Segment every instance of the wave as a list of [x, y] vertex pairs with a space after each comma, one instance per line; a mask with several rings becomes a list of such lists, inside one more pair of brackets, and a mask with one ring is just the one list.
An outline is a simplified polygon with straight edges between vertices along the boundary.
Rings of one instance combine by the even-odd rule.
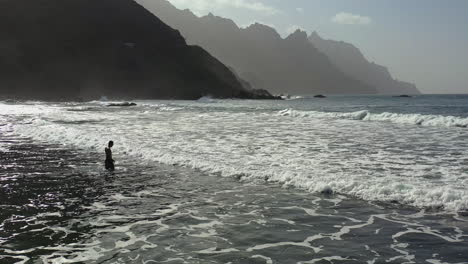
[[[71, 112], [54, 108], [21, 108], [8, 110], [19, 120], [13, 123], [15, 132], [37, 140], [73, 146], [88, 152], [103, 152], [103, 146], [111, 139], [116, 142], [115, 154], [119, 161], [150, 163], [156, 162], [193, 168], [225, 177], [234, 177], [243, 181], [262, 182], [274, 182], [282, 186], [299, 188], [314, 192], [339, 193], [371, 201], [395, 201], [423, 208], [436, 208], [451, 212], [468, 210], [468, 175], [465, 171], [460, 156], [443, 156], [448, 152], [458, 155], [466, 149], [462, 138], [445, 140], [445, 135], [458, 134], [456, 130], [444, 130], [442, 135], [435, 137], [430, 133], [421, 132], [420, 138], [429, 137], [430, 142], [437, 142], [437, 148], [418, 149], [420, 142], [414, 142], [401, 133], [397, 135], [404, 140], [396, 141], [392, 138], [379, 138], [378, 146], [373, 145], [376, 141], [364, 140], [371, 135], [379, 137], [381, 130], [389, 129], [372, 126], [377, 132], [344, 121], [330, 126], [327, 122], [306, 122], [302, 120], [286, 120], [283, 116], [366, 120], [371, 115], [366, 111], [350, 113], [332, 113], [289, 110], [282, 110], [279, 117], [276, 113], [227, 112], [188, 112], [180, 115], [164, 114], [153, 114], [161, 110], [144, 107], [150, 114], [142, 116], [136, 113], [108, 112], [103, 107], [103, 112], [95, 113]], [[395, 132], [407, 131], [409, 135], [419, 129], [405, 127]], [[35, 114], [25, 119], [23, 113], [31, 114], [35, 110]], [[75, 126], [75, 122], [89, 122], [85, 125]]]
[[142, 104], [140, 105], [146, 108], [150, 108], [149, 109], [158, 111], [165, 112], [179, 111], [184, 109], [183, 107], [171, 106], [172, 105], [162, 104]]
[[[340, 166], [348, 167], [360, 164], [354, 161], [332, 165], [321, 165], [319, 160], [309, 160], [297, 157], [292, 157], [286, 154], [271, 160], [265, 160], [259, 155], [254, 158], [247, 154], [233, 153], [233, 146], [223, 146], [223, 142], [214, 142], [210, 145], [187, 144], [187, 141], [172, 137], [164, 139], [168, 147], [163, 143], [149, 143], [153, 140], [147, 137], [145, 133], [134, 132], [131, 136], [129, 131], [119, 135], [117, 129], [110, 132], [108, 128], [88, 129], [61, 125], [37, 120], [30, 125], [17, 127], [17, 131], [26, 136], [46, 141], [70, 145], [86, 150], [95, 151], [106, 144], [106, 139], [111, 138], [118, 143], [116, 155], [123, 159], [123, 155], [135, 162], [157, 162], [170, 165], [175, 165], [197, 169], [212, 174], [236, 178], [243, 181], [260, 183], [264, 181], [277, 183], [285, 187], [293, 187], [320, 193], [338, 193], [348, 195], [370, 201], [395, 202], [423, 208], [432, 208], [454, 212], [468, 210], [468, 193], [450, 184], [432, 185], [423, 179], [399, 178], [389, 173], [384, 177], [363, 178], [362, 172], [344, 173]], [[467, 180], [457, 183], [461, 186], [466, 186]], [[236, 147], [248, 143], [243, 142]]]
[[286, 100], [290, 100], [288, 101], [294, 100], [305, 99], [309, 99], [309, 97], [303, 96], [298, 96], [284, 95], [279, 96], [282, 98], [280, 99]]
[[196, 101], [198, 102], [201, 103], [216, 103], [217, 101], [216, 99], [210, 96], [205, 96], [200, 98]]
[[278, 112], [278, 114], [282, 116], [301, 117], [324, 118], [345, 119], [367, 121], [383, 121], [402, 124], [407, 124], [425, 126], [453, 127], [468, 128], [468, 118], [452, 116], [433, 115], [413, 114], [406, 114], [383, 112], [385, 113], [372, 113], [366, 110], [353, 112], [330, 112], [308, 111], [302, 111], [290, 109], [286, 109]]

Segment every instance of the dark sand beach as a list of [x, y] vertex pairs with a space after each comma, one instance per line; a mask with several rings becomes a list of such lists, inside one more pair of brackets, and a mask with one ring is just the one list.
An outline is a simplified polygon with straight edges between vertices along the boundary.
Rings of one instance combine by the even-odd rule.
[[126, 263], [467, 263], [468, 233], [468, 217], [426, 211], [391, 203], [372, 203], [340, 195], [313, 194], [292, 188], [281, 188], [274, 184], [246, 182], [209, 175], [197, 170], [159, 164], [136, 165], [130, 162], [119, 164], [119, 170], [114, 174], [102, 170], [101, 153], [86, 153], [72, 148], [39, 142], [5, 132], [0, 139], [2, 143], [0, 182], [1, 187], [0, 236], [0, 258], [2, 263]]

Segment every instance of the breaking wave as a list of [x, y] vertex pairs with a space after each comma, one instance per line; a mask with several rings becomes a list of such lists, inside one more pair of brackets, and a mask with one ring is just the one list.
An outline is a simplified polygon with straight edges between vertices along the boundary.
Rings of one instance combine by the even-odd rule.
[[468, 118], [465, 118], [453, 116], [431, 115], [417, 114], [406, 114], [383, 112], [385, 113], [372, 113], [366, 110], [346, 113], [344, 112], [330, 112], [308, 111], [301, 111], [290, 109], [286, 109], [278, 112], [278, 114], [282, 116], [301, 117], [326, 118], [357, 120], [368, 121], [383, 121], [403, 124], [407, 124], [425, 126], [454, 127], [468, 128]]
[[[371, 201], [394, 201], [419, 207], [439, 208], [448, 211], [464, 211], [468, 209], [468, 176], [463, 155], [467, 146], [464, 139], [457, 130], [446, 129], [433, 133], [410, 126], [396, 126], [391, 128], [370, 122], [358, 127], [354, 122], [340, 122], [339, 119], [373, 121], [385, 121], [426, 126], [462, 127], [468, 124], [466, 119], [454, 117], [382, 113], [374, 114], [364, 111], [349, 113], [332, 113], [290, 110], [263, 112], [198, 111], [188, 108], [182, 111], [160, 111], [168, 106], [160, 105], [152, 107], [146, 106], [132, 110], [108, 110], [85, 112], [71, 112], [64, 108], [40, 106], [2, 106], [3, 113], [18, 117], [13, 124], [15, 132], [37, 140], [69, 145], [90, 152], [103, 152], [103, 147], [110, 138], [116, 142], [115, 154], [118, 161], [126, 159], [135, 162], [152, 163], [156, 162], [193, 168], [225, 177], [235, 177], [244, 181], [262, 182], [267, 181], [315, 192], [340, 193]], [[334, 119], [329, 122], [322, 122], [322, 118], [327, 120]]]

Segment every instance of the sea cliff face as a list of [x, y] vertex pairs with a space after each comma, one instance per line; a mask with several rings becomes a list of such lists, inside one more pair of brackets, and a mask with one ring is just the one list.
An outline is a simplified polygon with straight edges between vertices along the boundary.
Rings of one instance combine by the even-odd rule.
[[380, 94], [420, 94], [420, 92], [415, 85], [407, 82], [404, 82], [394, 79], [386, 67], [368, 61], [359, 49], [352, 44], [344, 42], [324, 39], [319, 36], [317, 32], [313, 32], [309, 38], [309, 39], [314, 46], [329, 57], [332, 63], [349, 76], [373, 86], [376, 87]]
[[185, 40], [178, 31], [171, 28], [133, 0], [1, 0], [0, 8], [0, 95], [13, 97], [50, 100], [92, 99], [106, 96], [110, 98], [181, 99], [195, 99], [205, 96], [225, 98], [271, 98], [271, 94], [254, 92], [244, 87], [237, 77], [223, 64], [200, 47], [187, 45]]
[[137, 0], [166, 23], [172, 27], [179, 30], [189, 43], [200, 45], [221, 61], [236, 71], [240, 77], [248, 81], [255, 88], [262, 88], [277, 93], [310, 94], [324, 93], [329, 94], [372, 94], [377, 93], [376, 89], [370, 85], [349, 77], [331, 63], [327, 56], [317, 50], [308, 40], [306, 32], [298, 31], [283, 39], [272, 27], [256, 23], [246, 28], [240, 28], [231, 20], [209, 14], [203, 17], [198, 17], [188, 10], [179, 10], [165, 0]]

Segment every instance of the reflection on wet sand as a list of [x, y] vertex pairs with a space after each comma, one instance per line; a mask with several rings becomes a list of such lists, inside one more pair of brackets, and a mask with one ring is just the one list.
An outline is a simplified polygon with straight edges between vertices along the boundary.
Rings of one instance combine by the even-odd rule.
[[114, 175], [104, 171], [98, 154], [87, 154], [57, 146], [32, 143], [29, 139], [2, 135], [0, 186], [1, 203], [0, 222], [0, 258], [2, 263], [25, 263], [31, 260], [47, 263], [305, 263], [467, 263], [468, 231], [468, 217], [427, 212], [394, 204], [375, 204], [338, 195], [315, 195], [300, 190], [283, 188], [268, 184], [242, 183], [237, 180], [211, 176], [192, 169], [154, 164], [136, 167], [131, 159], [123, 161]]

